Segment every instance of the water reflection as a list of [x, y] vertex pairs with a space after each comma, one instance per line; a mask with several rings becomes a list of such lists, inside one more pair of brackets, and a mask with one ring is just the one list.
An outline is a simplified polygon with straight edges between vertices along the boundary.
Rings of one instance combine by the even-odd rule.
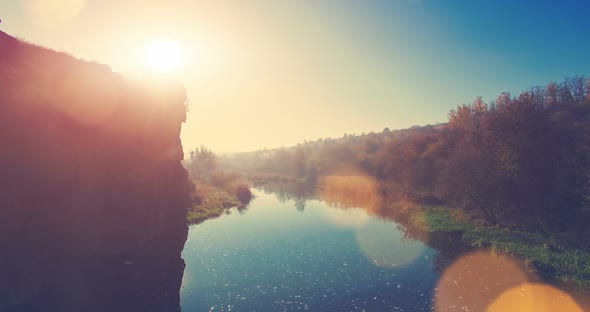
[[371, 220], [371, 216], [364, 210], [360, 209], [354, 209], [335, 208], [331, 209], [325, 209], [321, 211], [326, 220], [333, 225], [341, 228], [358, 229], [364, 226]]
[[301, 212], [305, 211], [306, 201], [314, 197], [315, 188], [313, 184], [302, 182], [279, 182], [273, 183], [260, 183], [255, 186], [267, 194], [275, 194], [277, 198], [282, 204], [292, 200], [297, 211]]
[[368, 226], [364, 226], [356, 230], [356, 239], [359, 247], [367, 258], [379, 267], [388, 268], [394, 268], [407, 265], [413, 263], [418, 257], [424, 253], [425, 249], [424, 245], [415, 241], [404, 239], [399, 227], [395, 224], [390, 222], [381, 221], [379, 222], [373, 222]]
[[[362, 209], [331, 208], [324, 202], [314, 199], [307, 199], [304, 214], [294, 209], [295, 200], [284, 200], [279, 196], [258, 192], [247, 214], [242, 215], [235, 213], [191, 227], [183, 256], [188, 261], [181, 293], [183, 311], [299, 311], [430, 311], [432, 303], [432, 286], [438, 275], [431, 269], [430, 262], [435, 252], [418, 241], [406, 241], [395, 224], [372, 216]], [[397, 257], [415, 253], [420, 253], [411, 259]], [[382, 236], [391, 234], [396, 238], [382, 241]]]
[[[411, 216], [421, 215], [421, 207], [402, 202], [386, 207], [374, 180], [361, 175], [324, 177], [313, 184], [287, 182], [258, 185], [266, 195], [255, 200], [247, 220], [229, 217], [191, 230], [191, 237], [199, 237], [193, 242], [195, 250], [204, 247], [209, 251], [198, 258], [206, 264], [207, 270], [199, 270], [197, 283], [193, 279], [184, 286], [184, 297], [195, 296], [188, 301], [183, 298], [183, 307], [207, 309], [223, 309], [268, 311], [308, 309], [314, 311], [334, 310], [351, 311], [373, 310], [378, 311], [487, 311], [491, 307], [499, 311], [511, 306], [527, 306], [529, 299], [515, 301], [515, 292], [522, 296], [522, 289], [529, 289], [528, 283], [538, 283], [540, 279], [520, 267], [519, 263], [506, 256], [491, 255], [489, 251], [471, 252], [456, 233], [432, 234], [421, 228], [412, 227], [408, 221]], [[205, 241], [222, 233], [231, 236], [232, 244], [223, 250], [240, 250], [231, 257], [218, 258], [215, 244]], [[555, 291], [555, 301], [569, 308], [567, 293]], [[550, 292], [532, 287], [528, 298], [537, 298]], [[231, 274], [238, 271], [247, 272], [241, 281], [232, 280]], [[553, 303], [534, 305], [540, 309], [554, 307]], [[245, 291], [254, 284], [260, 292]], [[209, 286], [214, 288], [215, 297], [211, 298]], [[226, 284], [218, 280], [221, 275], [226, 277]], [[202, 293], [194, 294], [194, 287], [201, 289]], [[185, 250], [190, 266], [190, 251]], [[240, 259], [237, 265], [232, 264], [233, 259]], [[584, 298], [576, 296], [577, 304]], [[571, 305], [571, 312], [579, 305]], [[254, 249], [257, 257], [251, 256]]]
[[316, 190], [317, 197], [322, 200], [335, 207], [346, 208], [362, 208], [372, 213], [379, 211], [382, 206], [382, 199], [380, 195], [377, 181], [373, 178], [366, 175], [356, 174], [358, 175], [331, 175], [320, 178]]
[[[406, 223], [408, 215], [421, 213], [422, 207], [408, 203], [398, 203], [391, 209], [384, 209], [383, 199], [380, 192], [378, 183], [374, 178], [358, 173], [344, 175], [330, 175], [319, 178], [317, 182], [313, 184], [301, 182], [283, 182], [260, 184], [261, 189], [267, 194], [274, 194], [281, 203], [293, 202], [296, 209], [302, 212], [306, 201], [318, 199], [334, 209], [323, 209], [322, 213], [330, 223], [338, 227], [354, 229], [357, 243], [367, 258], [377, 266], [386, 267], [402, 266], [410, 263], [423, 252], [423, 245], [413, 241], [430, 242], [430, 232], [410, 226]], [[446, 266], [452, 257], [444, 254], [438, 262]], [[375, 216], [385, 220], [382, 222], [372, 222], [368, 224]], [[441, 243], [440, 239], [434, 243]], [[399, 244], [404, 244], [403, 248]]]

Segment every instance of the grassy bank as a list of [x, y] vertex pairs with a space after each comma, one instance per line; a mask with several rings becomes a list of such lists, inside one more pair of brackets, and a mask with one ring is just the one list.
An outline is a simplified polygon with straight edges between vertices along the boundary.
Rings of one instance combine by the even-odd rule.
[[189, 210], [187, 216], [189, 223], [193, 224], [197, 224], [209, 219], [217, 218], [230, 209], [234, 207], [244, 207], [248, 203], [242, 203], [237, 196], [224, 189], [201, 183], [196, 185], [196, 197], [198, 198], [193, 206]]
[[191, 151], [189, 160], [184, 161], [183, 164], [194, 186], [193, 203], [187, 214], [188, 221], [192, 224], [197, 224], [209, 219], [218, 217], [231, 208], [245, 209], [253, 197], [248, 181], [236, 172], [227, 170], [219, 166], [217, 156], [210, 150], [204, 146], [202, 146]]
[[424, 207], [423, 212], [414, 214], [409, 217], [410, 224], [432, 233], [459, 235], [464, 243], [476, 248], [488, 248], [494, 253], [506, 254], [522, 261], [527, 268], [533, 269], [543, 276], [556, 279], [567, 283], [571, 283], [586, 289], [590, 289], [590, 252], [576, 246], [570, 241], [563, 238], [546, 234], [526, 232], [517, 230], [492, 226], [488, 225], [483, 222], [476, 221], [463, 215], [460, 210], [443, 207]]

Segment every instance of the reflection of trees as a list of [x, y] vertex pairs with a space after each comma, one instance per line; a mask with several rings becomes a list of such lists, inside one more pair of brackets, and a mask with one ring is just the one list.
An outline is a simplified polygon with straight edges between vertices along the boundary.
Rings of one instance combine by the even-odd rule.
[[283, 204], [287, 202], [290, 199], [287, 193], [283, 192], [277, 192], [275, 193], [278, 200]]
[[[387, 220], [393, 220], [399, 223], [404, 223], [408, 216], [413, 213], [415, 209], [419, 209], [419, 206], [404, 203], [403, 205], [384, 205], [384, 199], [380, 192], [381, 188], [380, 184], [374, 179], [365, 175], [335, 175], [320, 177], [316, 183], [296, 182], [291, 181], [285, 182], [275, 182], [259, 184], [255, 186], [266, 194], [274, 194], [281, 203], [285, 203], [293, 200], [295, 208], [299, 211], [304, 211], [307, 200], [314, 199], [321, 200], [331, 207], [347, 209], [350, 208], [361, 208], [366, 210], [369, 214], [374, 215]], [[414, 229], [412, 233], [415, 234], [417, 229]], [[413, 240], [414, 237], [407, 237]]]
[[362, 208], [370, 214], [383, 219], [396, 222], [398, 228], [403, 235], [404, 240], [413, 241], [418, 240], [439, 251], [434, 256], [433, 263], [436, 270], [441, 272], [458, 257], [466, 252], [469, 248], [461, 242], [462, 233], [458, 232], [446, 233], [433, 233], [413, 225], [409, 221], [411, 216], [422, 213], [422, 209], [420, 205], [402, 201], [394, 203], [385, 204], [386, 202], [379, 191], [382, 187], [374, 180], [368, 176], [332, 176], [321, 178], [317, 191], [318, 197], [332, 207], [347, 209], [352, 208]]
[[373, 214], [381, 209], [382, 203], [382, 199], [378, 191], [379, 189], [377, 182], [373, 179], [365, 175], [331, 175], [320, 178], [319, 185], [317, 191], [318, 197], [327, 203], [331, 206], [342, 208], [362, 208]]
[[301, 197], [295, 199], [295, 206], [296, 208], [299, 212], [303, 212], [305, 208], [306, 202], [305, 198]]
[[294, 205], [297, 210], [302, 212], [305, 208], [307, 200], [314, 197], [314, 188], [313, 184], [309, 183], [301, 182], [277, 182], [275, 183], [268, 183], [257, 185], [264, 193], [269, 194], [273, 193], [276, 197], [281, 203], [285, 203], [288, 201], [294, 201]]
[[401, 202], [386, 205], [379, 191], [380, 185], [373, 180], [364, 176], [331, 176], [320, 178], [317, 184], [298, 182], [289, 182], [269, 183], [256, 186], [267, 194], [275, 194], [276, 198], [282, 203], [293, 200], [295, 208], [299, 211], [304, 211], [307, 199], [319, 199], [331, 207], [342, 209], [361, 208], [371, 215], [387, 220], [397, 222], [397, 227], [403, 235], [402, 239], [410, 241], [418, 240], [439, 251], [433, 255], [432, 262], [435, 270], [442, 273], [449, 264], [469, 250], [468, 246], [461, 243], [460, 233], [433, 233], [412, 225], [409, 221], [411, 215], [422, 213], [420, 206], [405, 202]]
[[249, 208], [250, 207], [249, 203], [247, 204], [242, 204], [237, 207], [236, 208], [238, 212], [242, 215], [242, 214], [246, 213], [246, 212]]

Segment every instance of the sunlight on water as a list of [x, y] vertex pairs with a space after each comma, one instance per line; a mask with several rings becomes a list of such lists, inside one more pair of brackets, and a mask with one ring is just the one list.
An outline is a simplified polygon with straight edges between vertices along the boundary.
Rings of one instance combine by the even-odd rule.
[[322, 210], [323, 215], [326, 217], [327, 221], [336, 226], [342, 228], [357, 229], [362, 227], [366, 225], [372, 217], [369, 216], [365, 210], [359, 209], [350, 209], [335, 208], [331, 209], [326, 209]]
[[[336, 209], [323, 210], [331, 223], [337, 226], [354, 229], [357, 243], [361, 251], [371, 262], [380, 267], [387, 268], [406, 265], [410, 263], [422, 253], [424, 248], [423, 244], [408, 240], [403, 241], [405, 237], [395, 223], [388, 221], [377, 221], [374, 215], [381, 215], [383, 202], [377, 181], [373, 178], [359, 173], [351, 168], [346, 169], [354, 174], [338, 175], [330, 175], [321, 178], [317, 192], [320, 199]], [[392, 210], [396, 213], [421, 215], [414, 210], [422, 208], [415, 205], [404, 204]]]
[[[432, 289], [438, 275], [431, 264], [437, 252], [418, 241], [408, 241], [394, 223], [370, 215], [358, 208], [341, 209], [330, 207], [325, 202], [309, 199], [304, 210], [297, 210], [296, 199], [281, 200], [272, 194], [267, 194], [257, 191], [256, 198], [244, 214], [235, 213], [191, 227], [183, 255], [187, 265], [181, 291], [181, 300], [183, 311], [266, 311], [431, 311], [433, 296]], [[355, 216], [365, 220], [360, 225], [353, 222]]]
[[488, 307], [487, 312], [552, 312], [556, 311], [563, 312], [581, 312], [583, 311], [569, 295], [560, 290], [548, 285], [538, 284], [523, 284], [512, 288], [504, 292]]
[[426, 248], [420, 241], [403, 240], [403, 235], [397, 227], [395, 223], [384, 221], [373, 220], [371, 223], [356, 230], [356, 239], [359, 247], [366, 257], [376, 265], [385, 268], [394, 268], [410, 264], [423, 253]]
[[[512, 259], [506, 256], [498, 256], [484, 250], [471, 252], [458, 257], [447, 250], [437, 251], [408, 233], [408, 229], [398, 223], [358, 208], [335, 208], [334, 202], [327, 203], [323, 200], [307, 199], [304, 211], [298, 208], [299, 197], [276, 193], [255, 191], [256, 198], [245, 213], [234, 212], [192, 227], [182, 255], [187, 264], [181, 290], [182, 311], [327, 311], [525, 311], [582, 311], [568, 295], [548, 286], [533, 286], [540, 280], [536, 275], [524, 270]], [[426, 234], [426, 242], [431, 243], [430, 237]], [[336, 199], [333, 191], [329, 198]]]
[[423, 252], [424, 246], [421, 242], [405, 239], [397, 224], [384, 220], [378, 220], [374, 216], [370, 216], [365, 210], [357, 208], [334, 208], [321, 210], [323, 214], [331, 224], [337, 227], [354, 231], [357, 243], [359, 248], [367, 258], [370, 261], [376, 265], [385, 268], [389, 268], [406, 265], [410, 263]]

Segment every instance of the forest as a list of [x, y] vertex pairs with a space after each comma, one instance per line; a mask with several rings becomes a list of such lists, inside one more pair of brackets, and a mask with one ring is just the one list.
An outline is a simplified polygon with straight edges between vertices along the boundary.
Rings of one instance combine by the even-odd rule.
[[459, 105], [448, 113], [448, 123], [414, 127], [398, 131], [385, 128], [382, 132], [307, 141], [296, 146], [224, 156], [220, 161], [226, 167], [251, 176], [290, 176], [317, 183], [322, 176], [366, 175], [377, 181], [380, 195], [386, 203], [409, 202], [424, 205], [446, 206], [467, 212], [473, 217], [492, 225], [513, 228], [525, 228], [536, 232], [555, 233], [582, 240], [588, 245], [590, 211], [590, 79], [576, 75], [561, 82], [551, 82], [545, 87], [533, 87], [517, 96], [503, 91], [494, 101], [486, 102], [479, 96], [472, 103]]

